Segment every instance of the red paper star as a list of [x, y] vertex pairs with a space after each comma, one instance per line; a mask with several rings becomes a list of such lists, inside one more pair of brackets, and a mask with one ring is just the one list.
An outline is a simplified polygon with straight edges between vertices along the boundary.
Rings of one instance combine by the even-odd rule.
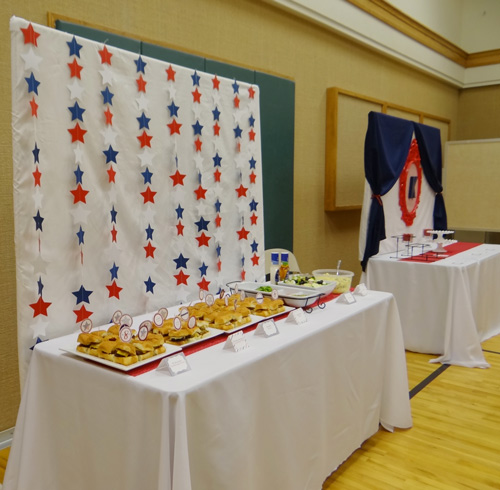
[[177, 225], [176, 226], [177, 230], [177, 234], [178, 236], [181, 235], [183, 236], [183, 231], [184, 227], [180, 221], [179, 221]]
[[217, 168], [214, 173], [214, 178], [215, 182], [220, 182], [221, 177], [221, 173]]
[[259, 255], [258, 257], [255, 253], [251, 258], [253, 266], [257, 266], [259, 263]]
[[48, 307], [52, 304], [49, 302], [44, 302], [42, 297], [40, 296], [39, 295], [38, 301], [35, 303], [28, 305], [34, 310], [33, 317], [35, 317], [39, 315], [42, 315], [47, 316], [47, 311]]
[[218, 213], [217, 215], [214, 221], [215, 221], [215, 224], [217, 228], [221, 226], [221, 217]]
[[144, 200], [144, 204], [148, 203], [146, 202], [150, 202], [154, 203], [154, 197], [156, 193], [156, 191], [152, 191], [148, 185], [146, 191], [139, 193], [143, 196]]
[[115, 177], [116, 173], [114, 170], [112, 166], [109, 166], [111, 167], [107, 170], [108, 176], [108, 182], [111, 183], [115, 183]]
[[107, 111], [104, 111], [105, 119], [106, 121], [105, 120], [106, 125], [112, 125], [112, 121], [113, 115], [110, 110], [109, 105], [106, 110]]
[[140, 77], [136, 80], [138, 88], [138, 92], [146, 92], [146, 87], [147, 81], [144, 80], [141, 74]]
[[214, 136], [219, 136], [220, 134], [220, 127], [216, 121], [213, 127]]
[[213, 88], [213, 89], [218, 90], [219, 90], [220, 80], [216, 77], [218, 76], [214, 76], [214, 78], [212, 78]]
[[112, 236], [112, 242], [116, 242], [117, 240], [117, 230], [116, 230], [114, 225], [113, 224], [113, 228], [110, 232]]
[[85, 309], [87, 308], [83, 305], [82, 306], [79, 310], [73, 310], [77, 317], [76, 322], [77, 323], [79, 323], [88, 318], [94, 313]]
[[243, 268], [242, 270], [241, 273], [241, 280], [244, 281], [245, 281], [246, 276], [246, 272]]
[[139, 136], [136, 138], [140, 141], [141, 145], [141, 149], [142, 148], [146, 146], [151, 147], [151, 144], [150, 144], [152, 137], [147, 134], [145, 130], [143, 130], [143, 133]]
[[249, 140], [251, 141], [255, 141], [255, 138], [256, 134], [252, 128], [251, 128], [249, 132]]
[[210, 281], [207, 281], [204, 276], [201, 281], [197, 283], [197, 284], [201, 290], [209, 291], [209, 289]]
[[34, 96], [30, 102], [31, 110], [31, 115], [37, 117], [37, 113], [38, 105], [36, 102]]
[[83, 66], [79, 65], [76, 60], [76, 58], [74, 58], [72, 62], [67, 64], [70, 69], [70, 78], [74, 78], [75, 77], [79, 79], [81, 79], [80, 73], [83, 68]]
[[82, 184], [78, 184], [77, 188], [74, 190], [69, 191], [73, 194], [74, 200], [74, 204], [81, 202], [86, 203], [86, 195], [90, 192], [88, 191], [83, 189], [81, 185]]
[[177, 285], [183, 284], [187, 285], [187, 280], [190, 276], [186, 274], [181, 270], [180, 271], [177, 275], [174, 275], [177, 281]]
[[221, 270], [221, 268], [222, 264], [219, 258], [219, 261], [217, 262], [217, 266], [219, 273]]
[[172, 80], [170, 81], [175, 81], [175, 76], [176, 72], [172, 67], [172, 65], [171, 64], [167, 70], [166, 69], [167, 77], [167, 81]]
[[242, 227], [242, 229], [238, 231], [237, 232], [239, 237], [238, 240], [247, 239], [249, 233], [250, 232], [244, 229], [246, 228]]
[[40, 171], [39, 173], [39, 169], [37, 165], [36, 168], [35, 172], [32, 173], [34, 177], [34, 186], [41, 186], [40, 180], [42, 175]]
[[240, 184], [239, 188], [235, 189], [238, 195], [238, 198], [242, 197], [246, 197], [246, 193], [248, 189], [249, 188], [245, 188], [242, 184]]
[[197, 87], [193, 93], [192, 91], [193, 98], [193, 102], [200, 103], [201, 101], [201, 94], [198, 90], [198, 88]]
[[178, 122], [174, 119], [171, 123], [167, 124], [170, 130], [170, 135], [176, 134], [176, 133], [180, 135], [180, 129], [182, 125], [183, 124], [176, 123]]
[[122, 288], [117, 285], [115, 279], [112, 284], [106, 286], [109, 292], [109, 298], [114, 297], [116, 297], [118, 300], [120, 291], [124, 288]]
[[204, 199], [205, 199], [205, 195], [207, 191], [208, 190], [201, 187], [203, 186], [199, 185], [199, 187], [194, 191], [197, 197], [197, 200]]
[[107, 64], [111, 65], [111, 57], [114, 55], [108, 51], [106, 46], [104, 46], [103, 49], [98, 51], [101, 58], [101, 64]]
[[258, 216], [254, 213], [253, 213], [250, 218], [251, 224], [252, 225], [256, 225], [257, 223]]
[[194, 143], [195, 143], [195, 150], [196, 152], [200, 152], [202, 147], [202, 141], [198, 138], [197, 138]]
[[39, 33], [35, 32], [31, 23], [30, 23], [28, 27], [29, 28], [21, 28], [22, 33], [23, 31], [24, 39], [24, 44], [28, 44], [30, 43], [36, 46], [37, 46], [37, 39], [40, 35]]
[[142, 248], [144, 248], [146, 252], [146, 258], [150, 257], [154, 258], [154, 252], [156, 249], [156, 247], [153, 247], [151, 243], [152, 242], [148, 242], [148, 245]]
[[241, 151], [241, 143], [238, 141], [236, 144], [235, 152], [236, 151], [238, 153], [242, 152]]
[[205, 246], [209, 247], [209, 243], [208, 243], [211, 237], [207, 236], [203, 231], [202, 233], [199, 237], [195, 237], [198, 242], [198, 247]]
[[183, 181], [186, 176], [185, 174], [181, 174], [177, 169], [175, 173], [169, 177], [171, 178], [173, 182], [173, 186], [180, 185], [184, 185]]
[[251, 184], [255, 184], [256, 180], [256, 174], [252, 171], [249, 177], [250, 181]]
[[84, 136], [87, 131], [83, 129], [79, 126], [79, 123], [77, 122], [74, 128], [68, 130], [72, 137], [72, 142], [80, 141], [80, 142], [84, 143]]
[[254, 91], [253, 87], [248, 88], [249, 98], [254, 99], [255, 93], [255, 89]]
[[240, 98], [239, 100], [238, 96], [235, 96], [234, 100], [233, 103], [234, 101], [234, 106], [235, 108], [239, 108], [240, 102]]

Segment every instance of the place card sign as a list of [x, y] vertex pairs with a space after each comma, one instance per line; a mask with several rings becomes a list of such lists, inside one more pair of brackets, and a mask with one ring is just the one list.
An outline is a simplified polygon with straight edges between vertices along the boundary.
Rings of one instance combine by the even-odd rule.
[[345, 292], [347, 293], [343, 293], [338, 299], [337, 302], [343, 303], [350, 304], [356, 303], [356, 299], [353, 294], [352, 292]]
[[365, 284], [363, 283], [361, 283], [357, 285], [354, 291], [354, 294], [362, 296], [366, 296], [368, 294], [368, 290]]
[[303, 309], [302, 308], [298, 308], [296, 309], [291, 311], [288, 316], [285, 322], [292, 323], [299, 325], [297, 324], [302, 324], [307, 322], [307, 318], [305, 313]]
[[263, 335], [267, 337], [270, 337], [276, 335], [280, 333], [276, 324], [274, 320], [272, 319], [268, 319], [270, 320], [266, 320], [259, 323], [255, 331], [256, 336], [257, 335]]
[[247, 340], [243, 335], [243, 331], [241, 330], [233, 334], [229, 335], [224, 346], [224, 350], [225, 349], [233, 350], [235, 352], [239, 352], [248, 348], [249, 346]]
[[171, 376], [175, 376], [182, 373], [190, 370], [191, 368], [184, 353], [181, 352], [177, 354], [169, 356], [163, 359], [157, 367], [157, 371], [167, 371]]

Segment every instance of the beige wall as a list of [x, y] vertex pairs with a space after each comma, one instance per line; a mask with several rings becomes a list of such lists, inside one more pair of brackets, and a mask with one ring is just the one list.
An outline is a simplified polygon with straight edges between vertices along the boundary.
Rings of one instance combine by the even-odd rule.
[[257, 0], [106, 0], [2, 0], [0, 7], [2, 53], [0, 57], [0, 153], [2, 169], [0, 173], [1, 250], [0, 338], [0, 430], [13, 426], [19, 401], [16, 345], [15, 278], [13, 233], [10, 74], [10, 59], [8, 21], [13, 14], [44, 25], [49, 11], [123, 32], [131, 36], [169, 44], [173, 47], [292, 78], [296, 83], [294, 226], [294, 250], [303, 271], [335, 266], [338, 259], [343, 259], [343, 267], [355, 271], [359, 281], [358, 245], [359, 211], [325, 213], [323, 209], [326, 87], [336, 86], [450, 119], [452, 123], [452, 139], [457, 126], [458, 90], [356, 45], [347, 40]]

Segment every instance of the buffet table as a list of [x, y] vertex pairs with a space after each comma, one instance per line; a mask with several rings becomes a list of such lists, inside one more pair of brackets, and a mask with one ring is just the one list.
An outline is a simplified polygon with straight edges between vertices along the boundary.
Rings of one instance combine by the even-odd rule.
[[422, 260], [403, 260], [390, 253], [370, 258], [365, 277], [366, 285], [371, 289], [390, 292], [395, 296], [401, 318], [405, 348], [412, 351], [440, 355], [434, 362], [484, 368], [489, 366], [484, 358], [480, 343], [500, 332], [500, 245], [478, 244], [467, 250], [437, 261], [428, 263]]
[[66, 337], [38, 344], [34, 350], [24, 389], [3, 490], [135, 490], [139, 488], [150, 490], [233, 490], [320, 489], [325, 478], [382, 425], [387, 429], [412, 427], [404, 347], [398, 311], [394, 297], [388, 293], [369, 291], [352, 304], [334, 300], [306, 315], [307, 323], [277, 320], [279, 334], [268, 337], [252, 331], [244, 333], [249, 348], [238, 352], [224, 347], [224, 342], [186, 356], [191, 370], [174, 376], [157, 369], [134, 376], [61, 352], [60, 345], [68, 343]]

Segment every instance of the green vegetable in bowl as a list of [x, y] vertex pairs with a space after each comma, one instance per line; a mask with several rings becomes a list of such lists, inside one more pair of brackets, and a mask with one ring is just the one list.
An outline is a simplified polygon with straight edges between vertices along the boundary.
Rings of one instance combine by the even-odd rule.
[[261, 286], [256, 289], [257, 291], [268, 292], [272, 292], [272, 287], [270, 286]]

